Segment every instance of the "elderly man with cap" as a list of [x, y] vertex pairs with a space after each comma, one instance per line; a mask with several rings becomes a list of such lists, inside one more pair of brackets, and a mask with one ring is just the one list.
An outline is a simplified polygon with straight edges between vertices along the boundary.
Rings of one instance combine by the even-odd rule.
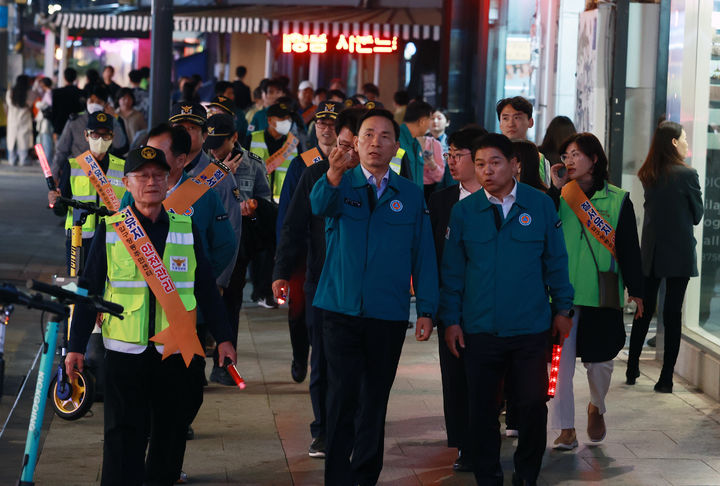
[[[270, 200], [270, 190], [263, 161], [254, 154], [246, 152], [237, 142], [239, 133], [235, 130], [232, 118], [226, 114], [219, 114], [208, 118], [208, 134], [203, 148], [216, 160], [222, 160], [244, 154], [242, 161], [235, 171], [234, 176], [240, 191], [241, 206], [243, 217], [243, 228], [237, 260], [228, 285], [223, 294], [223, 300], [229, 315], [234, 338], [237, 339], [238, 326], [247, 269], [251, 260], [263, 246], [257, 243], [263, 240], [263, 235], [269, 235], [271, 240], [274, 227], [271, 223], [275, 220], [274, 208]], [[217, 361], [217, 351], [214, 366], [210, 376], [211, 381], [230, 386], [236, 385], [228, 373]], [[257, 202], [257, 209], [252, 205]]]
[[[67, 234], [67, 246], [69, 255], [71, 230], [74, 220], [79, 215], [74, 210], [56, 201], [58, 195], [84, 202], [89, 202], [104, 206], [104, 202], [96, 190], [88, 174], [90, 170], [87, 164], [81, 165], [78, 159], [82, 152], [77, 152], [74, 157], [63, 161], [60, 171], [61, 175], [57, 190], [49, 192], [48, 197], [49, 203], [57, 215], [66, 215], [65, 227]], [[113, 117], [101, 111], [97, 111], [87, 117], [84, 135], [85, 144], [107, 179], [119, 201], [125, 192], [122, 182], [123, 168], [126, 161], [107, 153], [114, 140]], [[87, 250], [90, 241], [93, 237], [99, 218], [93, 214], [89, 214], [82, 226], [83, 247]]]
[[313, 118], [318, 106], [313, 104], [314, 90], [313, 84], [308, 80], [304, 80], [299, 85], [297, 94], [298, 100], [298, 113], [302, 118], [305, 125], [307, 126]]
[[[162, 151], [149, 147], [143, 147], [129, 152], [122, 181], [136, 202], [106, 220], [96, 231], [81, 284], [92, 294], [104, 293], [105, 298], [124, 306], [123, 320], [105, 314], [102, 329], [106, 350], [105, 358], [106, 386], [104, 408], [104, 428], [102, 486], [112, 485], [173, 484], [179, 476], [185, 439], [189, 419], [187, 408], [180, 405], [192, 396], [202, 393], [202, 387], [195, 375], [202, 372], [202, 356], [188, 357], [200, 346], [193, 332], [187, 342], [180, 340], [178, 346], [183, 354], [170, 354], [163, 359], [163, 343], [168, 344], [175, 328], [194, 324], [195, 309], [202, 311], [219, 346], [221, 359], [237, 360], [230, 338], [230, 329], [210, 265], [203, 251], [200, 235], [188, 216], [167, 213], [163, 207], [170, 168]], [[77, 306], [71, 328], [69, 350], [65, 363], [71, 377], [84, 368], [83, 352], [96, 318], [96, 312], [88, 306]], [[149, 261], [155, 262], [148, 272], [145, 266]], [[177, 310], [179, 300], [184, 309]], [[132, 250], [140, 246], [143, 252]]]
[[[326, 159], [328, 154], [335, 148], [337, 137], [335, 130], [335, 121], [339, 113], [344, 108], [341, 103], [329, 101], [320, 103], [314, 115], [314, 128], [317, 141], [317, 145], [297, 156], [292, 160], [287, 170], [280, 197], [276, 229], [277, 239], [279, 242], [281, 230], [289, 204], [305, 168]], [[302, 382], [306, 378], [309, 352], [309, 338], [305, 318], [305, 298], [303, 290], [305, 271], [305, 260], [297, 261], [289, 276], [285, 274], [281, 280], [286, 284], [284, 290], [289, 296], [289, 306], [288, 319], [293, 355], [291, 366], [291, 376], [297, 382]], [[296, 242], [296, 244], [304, 247], [304, 242]], [[299, 254], [305, 254], [304, 250]]]

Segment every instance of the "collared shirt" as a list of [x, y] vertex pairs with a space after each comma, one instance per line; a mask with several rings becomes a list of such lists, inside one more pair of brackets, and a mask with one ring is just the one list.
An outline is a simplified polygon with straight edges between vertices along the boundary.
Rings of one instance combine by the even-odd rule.
[[378, 200], [379, 200], [387, 187], [389, 179], [389, 168], [385, 173], [381, 180], [380, 187], [377, 186], [377, 181], [374, 175], [369, 172], [365, 167], [361, 166], [362, 171], [370, 185], [376, 188], [376, 192]]
[[517, 181], [514, 180], [514, 186], [511, 192], [500, 201], [499, 199], [491, 195], [487, 190], [483, 189], [487, 198], [490, 203], [502, 206], [503, 214], [503, 218], [506, 218], [510, 210], [516, 199], [517, 195]]
[[467, 197], [473, 194], [469, 191], [460, 183], [459, 186], [459, 199], [457, 200], [462, 200]]

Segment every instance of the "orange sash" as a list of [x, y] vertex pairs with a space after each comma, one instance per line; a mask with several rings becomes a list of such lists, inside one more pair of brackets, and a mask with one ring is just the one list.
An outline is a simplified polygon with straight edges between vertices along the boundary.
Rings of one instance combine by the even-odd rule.
[[288, 133], [286, 141], [280, 149], [274, 153], [265, 161], [268, 175], [270, 174], [287, 160], [295, 150], [299, 142], [299, 141], [292, 133]]
[[603, 218], [589, 200], [576, 181], [567, 182], [561, 192], [562, 197], [576, 215], [583, 226], [587, 228], [594, 237], [604, 246], [609, 250], [613, 257], [616, 257], [615, 248], [615, 232], [611, 225]]
[[102, 169], [89, 150], [75, 158], [81, 167], [90, 180], [103, 203], [112, 211], [117, 211], [120, 207], [120, 202], [117, 197], [108, 178], [107, 178]]
[[163, 262], [163, 261], [129, 205], [117, 214], [122, 215], [122, 220], [114, 223], [115, 230], [165, 313], [169, 324], [167, 328], [149, 339], [154, 342], [164, 344], [163, 360], [179, 350], [188, 368], [195, 353], [203, 357], [204, 351], [196, 334], [196, 310], [187, 311]]
[[302, 153], [301, 157], [303, 161], [306, 165], [308, 167], [322, 160], [322, 156], [319, 151], [317, 147], [315, 147]]
[[198, 176], [187, 179], [171, 194], [163, 201], [163, 205], [168, 212], [179, 214], [183, 214], [211, 188], [216, 186], [227, 174], [222, 168], [215, 164], [211, 163]]

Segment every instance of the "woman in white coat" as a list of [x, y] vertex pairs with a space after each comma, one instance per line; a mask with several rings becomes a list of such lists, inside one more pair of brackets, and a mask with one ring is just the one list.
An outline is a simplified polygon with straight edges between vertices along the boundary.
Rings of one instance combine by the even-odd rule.
[[31, 88], [31, 78], [26, 75], [19, 75], [16, 79], [16, 84], [6, 93], [7, 117], [7, 142], [8, 158], [10, 165], [17, 165], [26, 166], [30, 165], [29, 151], [33, 144], [32, 107], [35, 95]]

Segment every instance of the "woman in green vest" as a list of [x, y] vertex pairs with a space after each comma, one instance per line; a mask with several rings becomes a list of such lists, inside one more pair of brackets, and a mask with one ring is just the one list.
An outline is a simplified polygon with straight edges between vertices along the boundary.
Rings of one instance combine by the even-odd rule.
[[640, 252], [634, 210], [627, 192], [608, 183], [608, 161], [599, 140], [591, 133], [578, 133], [569, 138], [559, 147], [563, 163], [551, 167], [552, 185], [548, 192], [556, 203], [561, 221], [568, 253], [569, 276], [575, 291], [573, 327], [563, 346], [556, 395], [550, 407], [552, 428], [561, 429], [561, 434], [554, 442], [555, 448], [571, 450], [578, 444], [575, 432], [573, 382], [576, 357], [580, 357], [587, 372], [591, 399], [587, 406], [588, 420], [587, 434], [592, 442], [604, 440], [606, 430], [604, 415], [606, 411], [605, 398], [609, 389], [614, 359], [626, 342], [622, 311], [625, 286], [628, 290], [629, 299], [638, 303], [638, 316], [642, 314], [642, 274], [640, 264]]
[[685, 132], [680, 124], [670, 121], [664, 121], [657, 127], [646, 160], [637, 174], [644, 187], [644, 216], [641, 251], [646, 303], [644, 316], [633, 321], [626, 375], [627, 385], [634, 385], [639, 375], [639, 359], [651, 319], [654, 314], [660, 280], [665, 279], [666, 287], [663, 310], [663, 323], [665, 331], [663, 365], [660, 377], [654, 388], [659, 393], [672, 393], [674, 368], [680, 347], [682, 324], [682, 306], [689, 278], [698, 275], [696, 255], [696, 241], [693, 235], [693, 226], [699, 224], [703, 214], [702, 194], [697, 172], [685, 164], [684, 160], [688, 153], [688, 144]]

